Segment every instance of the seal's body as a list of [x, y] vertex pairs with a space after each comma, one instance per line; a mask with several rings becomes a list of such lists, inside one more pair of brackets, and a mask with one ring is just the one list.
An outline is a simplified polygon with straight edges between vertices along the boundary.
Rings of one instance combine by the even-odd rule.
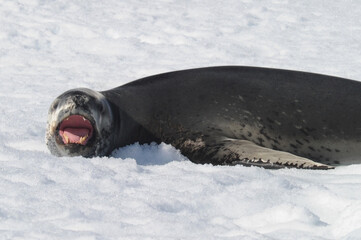
[[[81, 155], [86, 156], [109, 155], [113, 149], [134, 143], [165, 142], [177, 148], [193, 162], [232, 165], [237, 164], [262, 166], [272, 168], [291, 166], [302, 168], [332, 168], [328, 165], [361, 163], [361, 113], [359, 109], [360, 103], [361, 83], [346, 79], [309, 73], [284, 70], [248, 67], [214, 67], [173, 72], [147, 77], [107, 91], [93, 94], [106, 110], [104, 114], [100, 114], [107, 124], [97, 123], [103, 130], [94, 127], [92, 137], [85, 143], [80, 141], [83, 136], [69, 142], [59, 132], [60, 123], [71, 115], [83, 116], [95, 125], [90, 113], [86, 116], [76, 109], [92, 108], [94, 104], [74, 105], [70, 114], [56, 114], [53, 105], [49, 113], [49, 125], [53, 126], [47, 135], [49, 148], [55, 155]], [[76, 95], [83, 91], [88, 95], [91, 90], [76, 90], [69, 91], [58, 98], [56, 106], [64, 111], [65, 105], [59, 105], [59, 100], [67, 99], [68, 105]], [[90, 151], [84, 154], [79, 149], [86, 148], [92, 144], [98, 144], [98, 151]], [[106, 144], [91, 139], [108, 139]]]

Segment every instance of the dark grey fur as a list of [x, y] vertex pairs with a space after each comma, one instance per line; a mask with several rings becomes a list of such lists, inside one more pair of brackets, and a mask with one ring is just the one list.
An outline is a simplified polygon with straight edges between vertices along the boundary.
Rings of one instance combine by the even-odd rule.
[[[173, 72], [147, 77], [101, 93], [108, 103], [112, 114], [112, 138], [107, 151], [82, 154], [80, 150], [78, 156], [110, 155], [112, 150], [135, 142], [148, 143], [153, 141], [171, 144], [178, 149], [193, 162], [232, 165], [236, 164], [261, 166], [269, 168], [292, 167], [329, 169], [331, 165], [361, 163], [361, 83], [346, 79], [310, 73], [284, 70], [249, 67], [213, 67]], [[57, 135], [56, 130], [48, 135]], [[49, 147], [52, 152], [54, 147], [51, 143]], [[69, 155], [64, 152], [56, 155]]]

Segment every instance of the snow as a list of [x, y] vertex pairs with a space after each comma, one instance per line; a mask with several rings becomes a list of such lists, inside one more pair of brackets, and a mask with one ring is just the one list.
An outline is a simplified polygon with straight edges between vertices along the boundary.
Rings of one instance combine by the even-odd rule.
[[139, 78], [162, 72], [190, 68], [221, 65], [243, 65], [273, 67], [315, 72], [361, 80], [361, 17], [361, 6], [358, 1], [325, 1], [321, 0], [289, 1], [285, 0], [235, 1], [180, 1], [164, 0], [160, 1], [32, 0], [1, 0], [0, 5], [0, 224], [0, 239], [241, 239], [361, 239], [361, 165], [346, 166], [327, 171], [316, 171], [291, 169], [267, 170], [257, 167], [196, 165], [186, 159], [175, 149], [166, 144], [141, 146], [137, 144], [117, 150], [110, 158], [58, 158], [49, 154], [44, 139], [48, 106], [57, 95], [71, 88], [86, 87], [96, 90], [106, 90]]

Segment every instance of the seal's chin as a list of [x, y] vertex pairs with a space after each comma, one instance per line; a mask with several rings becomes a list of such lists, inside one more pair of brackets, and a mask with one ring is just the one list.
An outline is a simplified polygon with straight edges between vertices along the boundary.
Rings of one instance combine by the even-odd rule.
[[93, 127], [90, 121], [83, 116], [81, 115], [70, 115], [70, 116], [62, 120], [62, 121], [59, 126], [59, 135], [61, 136], [62, 140], [65, 145], [72, 144], [86, 145], [88, 141], [92, 138], [93, 134]]

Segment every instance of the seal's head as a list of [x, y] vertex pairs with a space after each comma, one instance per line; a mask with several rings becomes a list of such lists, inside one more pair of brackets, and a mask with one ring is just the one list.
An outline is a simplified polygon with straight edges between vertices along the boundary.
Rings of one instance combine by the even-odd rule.
[[105, 97], [100, 93], [89, 89], [82, 88], [67, 91], [54, 100], [49, 110], [46, 137], [47, 146], [53, 155], [60, 156], [82, 156], [87, 157], [108, 155], [111, 149], [113, 122], [113, 114], [109, 103]]

